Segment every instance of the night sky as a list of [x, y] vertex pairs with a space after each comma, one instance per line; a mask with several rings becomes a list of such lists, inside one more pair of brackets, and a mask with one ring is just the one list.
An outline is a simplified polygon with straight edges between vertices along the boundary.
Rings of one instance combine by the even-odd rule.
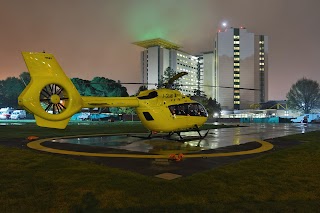
[[[284, 99], [292, 84], [302, 77], [310, 78], [320, 83], [320, 21], [320, 0], [25, 0], [0, 0], [0, 79], [4, 79], [10, 76], [17, 76], [22, 72], [27, 70], [21, 55], [21, 51], [45, 51], [54, 54], [58, 61], [69, 77], [77, 77], [90, 80], [95, 76], [101, 76], [123, 82], [141, 82], [140, 65], [140, 53], [143, 49], [132, 44], [132, 42], [159, 37], [183, 46], [182, 50], [192, 54], [212, 50], [214, 37], [222, 22], [227, 20], [229, 27], [246, 27], [250, 33], [269, 35], [269, 100]], [[134, 93], [137, 88], [128, 86], [129, 93]]]

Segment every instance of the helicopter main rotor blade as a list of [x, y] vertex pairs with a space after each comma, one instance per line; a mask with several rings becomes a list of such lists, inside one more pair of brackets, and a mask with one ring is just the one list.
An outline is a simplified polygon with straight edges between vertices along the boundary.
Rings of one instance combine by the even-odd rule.
[[168, 80], [167, 85], [166, 83], [166, 88], [171, 88], [172, 84], [173, 86], [174, 81], [175, 81], [180, 78], [183, 77], [183, 76], [189, 74], [186, 72], [180, 72]]

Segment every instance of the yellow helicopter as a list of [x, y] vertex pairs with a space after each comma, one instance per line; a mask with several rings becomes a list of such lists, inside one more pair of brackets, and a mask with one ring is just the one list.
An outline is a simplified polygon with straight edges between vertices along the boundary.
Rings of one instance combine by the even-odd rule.
[[97, 97], [81, 96], [71, 81], [65, 74], [55, 58], [52, 54], [44, 53], [23, 52], [22, 54], [30, 74], [31, 78], [30, 82], [18, 98], [18, 104], [34, 115], [38, 126], [51, 128], [64, 129], [67, 125], [72, 115], [78, 112], [83, 108], [108, 107], [134, 107], [138, 116], [142, 123], [150, 132], [149, 138], [154, 132], [161, 133], [169, 133], [169, 137], [176, 132], [181, 137], [180, 132], [187, 131], [197, 131], [202, 139], [205, 136], [201, 136], [199, 128], [207, 121], [208, 114], [205, 108], [199, 103], [182, 94], [180, 91], [170, 89], [170, 84], [187, 73], [183, 72], [178, 74], [168, 81], [166, 88], [141, 91], [136, 97]]

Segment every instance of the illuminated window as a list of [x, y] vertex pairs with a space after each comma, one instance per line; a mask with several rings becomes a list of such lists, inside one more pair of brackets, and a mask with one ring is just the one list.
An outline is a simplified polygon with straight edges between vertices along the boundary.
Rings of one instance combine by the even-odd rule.
[[234, 55], [240, 55], [240, 52], [234, 52]]
[[234, 79], [234, 82], [240, 82], [240, 79]]
[[240, 36], [238, 35], [234, 35], [234, 39], [240, 39]]
[[264, 60], [264, 57], [260, 57], [259, 60]]
[[240, 104], [240, 101], [234, 101], [234, 104]]
[[259, 55], [264, 55], [264, 52], [259, 52]]
[[240, 50], [240, 47], [234, 47], [234, 50]]
[[234, 98], [235, 99], [240, 99], [240, 96], [239, 95], [235, 95]]
[[240, 66], [240, 63], [234, 63], [234, 66]]
[[234, 85], [234, 88], [239, 88], [241, 86], [239, 85]]
[[264, 63], [259, 63], [259, 65], [264, 65]]
[[240, 58], [236, 57], [235, 56], [234, 61], [240, 61]]
[[234, 74], [234, 77], [240, 77], [240, 74]]
[[234, 44], [240, 44], [240, 41], [234, 41]]
[[234, 90], [234, 93], [240, 93], [240, 91], [238, 90]]
[[234, 71], [239, 72], [241, 70], [238, 68], [234, 68]]

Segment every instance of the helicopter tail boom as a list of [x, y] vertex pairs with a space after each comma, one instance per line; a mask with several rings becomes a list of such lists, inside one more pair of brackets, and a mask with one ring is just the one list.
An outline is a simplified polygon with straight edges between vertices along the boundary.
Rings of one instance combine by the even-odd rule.
[[139, 105], [138, 99], [135, 97], [94, 97], [84, 96], [82, 97], [83, 103], [83, 108], [103, 107], [138, 107]]

